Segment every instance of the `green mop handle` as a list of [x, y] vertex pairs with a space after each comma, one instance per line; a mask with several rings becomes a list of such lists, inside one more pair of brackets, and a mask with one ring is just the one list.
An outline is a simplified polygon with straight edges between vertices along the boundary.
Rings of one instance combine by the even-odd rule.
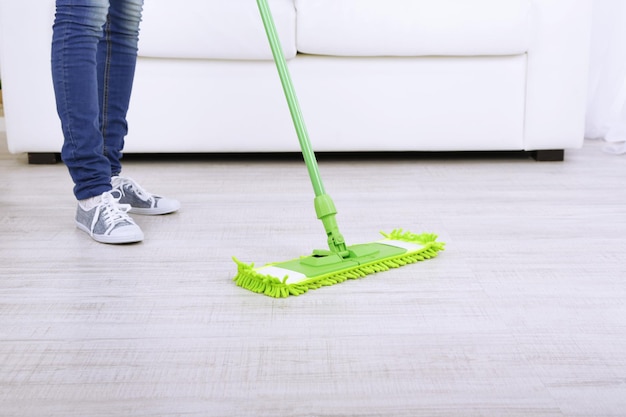
[[344, 239], [339, 231], [335, 218], [337, 211], [331, 198], [326, 193], [321, 178], [316, 158], [311, 146], [308, 134], [289, 72], [284, 54], [268, 4], [266, 0], [257, 0], [258, 6], [283, 88], [304, 158], [315, 194], [315, 208], [318, 219], [322, 221], [328, 237], [328, 242], [331, 252], [347, 256], [347, 251]]

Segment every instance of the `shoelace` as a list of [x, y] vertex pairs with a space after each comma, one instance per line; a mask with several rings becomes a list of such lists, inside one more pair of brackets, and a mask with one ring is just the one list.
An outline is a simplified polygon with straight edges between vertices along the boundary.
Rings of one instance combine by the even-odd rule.
[[133, 221], [127, 213], [131, 209], [130, 205], [117, 203], [119, 200], [114, 198], [110, 193], [104, 193], [102, 196], [102, 202], [101, 204], [105, 207], [101, 215], [105, 222], [108, 228], [114, 226], [120, 222], [125, 221], [130, 223], [134, 223]]
[[153, 195], [144, 189], [136, 182], [130, 178], [126, 177], [117, 177], [117, 178], [115, 186], [123, 190], [124, 186], [127, 186], [135, 191], [135, 194], [141, 199], [145, 201], [150, 201], [153, 197]]

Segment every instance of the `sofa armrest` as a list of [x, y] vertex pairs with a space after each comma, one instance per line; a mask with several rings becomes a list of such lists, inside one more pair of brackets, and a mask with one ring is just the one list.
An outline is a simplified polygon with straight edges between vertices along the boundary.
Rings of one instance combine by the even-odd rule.
[[[0, 61], [2, 61], [2, 83], [8, 147], [12, 153], [40, 151], [49, 153], [51, 141], [55, 143], [54, 148], [60, 150], [62, 143], [62, 134], [56, 111], [52, 81], [50, 57], [55, 4], [54, 0], [0, 0]], [[48, 128], [43, 138], [41, 126], [59, 126], [51, 132]]]
[[572, 148], [572, 142], [581, 146], [584, 138], [584, 129], [588, 74], [591, 25], [592, 0], [532, 0], [532, 30], [528, 56], [526, 114], [525, 121], [525, 146], [527, 150]]

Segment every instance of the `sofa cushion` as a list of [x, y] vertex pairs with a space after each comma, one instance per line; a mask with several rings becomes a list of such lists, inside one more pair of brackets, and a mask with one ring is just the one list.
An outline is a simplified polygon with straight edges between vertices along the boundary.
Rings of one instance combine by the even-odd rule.
[[[150, 0], [145, 2], [140, 38], [139, 54], [144, 57], [198, 59], [227, 59], [242, 60], [273, 59], [256, 2], [239, 0]], [[296, 17], [293, 0], [268, 0], [286, 57], [291, 58], [296, 55], [295, 32]]]
[[529, 0], [335, 0], [296, 0], [298, 25], [297, 40], [299, 52], [311, 54], [345, 56], [402, 56], [455, 55], [459, 56], [474, 55], [508, 55], [526, 52], [529, 44], [530, 20], [530, 4]]

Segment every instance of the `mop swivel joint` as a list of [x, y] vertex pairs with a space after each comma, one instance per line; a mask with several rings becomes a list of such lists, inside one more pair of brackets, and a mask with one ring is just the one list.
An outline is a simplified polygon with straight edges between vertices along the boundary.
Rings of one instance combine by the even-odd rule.
[[[328, 238], [328, 245], [331, 253], [340, 255], [344, 258], [350, 256], [343, 236], [339, 231], [335, 216], [338, 213], [330, 196], [325, 194], [316, 197], [314, 203], [317, 216], [322, 222]], [[322, 251], [317, 251], [317, 255], [323, 255]]]

